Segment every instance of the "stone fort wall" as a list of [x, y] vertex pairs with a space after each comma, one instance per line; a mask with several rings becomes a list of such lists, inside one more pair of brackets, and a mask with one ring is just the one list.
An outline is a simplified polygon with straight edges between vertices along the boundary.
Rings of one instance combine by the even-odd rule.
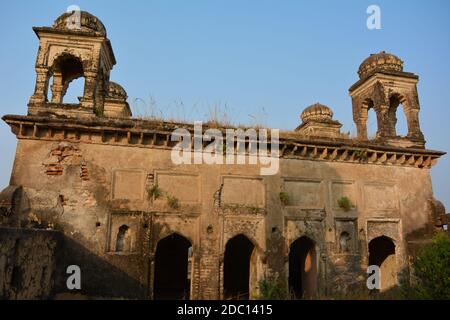
[[[175, 232], [191, 242], [193, 256], [191, 298], [219, 298], [222, 292], [224, 254], [228, 240], [239, 234], [245, 235], [254, 245], [257, 257], [253, 271], [255, 278], [254, 291], [258, 280], [275, 275], [287, 284], [289, 269], [289, 248], [294, 241], [305, 235], [315, 242], [318, 286], [320, 292], [342, 291], [365, 283], [365, 273], [368, 263], [368, 244], [372, 239], [385, 235], [394, 241], [396, 254], [395, 271], [399, 274], [408, 269], [408, 241], [431, 234], [432, 192], [429, 171], [421, 168], [368, 164], [286, 159], [281, 160], [279, 173], [274, 176], [260, 176], [257, 165], [172, 165], [169, 150], [23, 139], [19, 141], [12, 176], [12, 185], [22, 185], [29, 202], [23, 225], [52, 226], [64, 231], [65, 236], [102, 264], [103, 268], [116, 270], [137, 287], [142, 295], [151, 295], [156, 248], [158, 241]], [[94, 288], [98, 295], [121, 295], [119, 282], [89, 267], [85, 274], [86, 292]], [[177, 198], [180, 206], [171, 208], [165, 196], [149, 200], [147, 191], [155, 184], [165, 193]], [[116, 253], [117, 238], [123, 225], [128, 226], [127, 249]], [[338, 200], [344, 196], [350, 199], [354, 207], [347, 211], [338, 206]], [[289, 194], [289, 204], [283, 204], [280, 200], [280, 191]], [[344, 233], [349, 237], [343, 245], [340, 236]], [[58, 171], [53, 167], [57, 163]]]
[[[172, 131], [181, 128], [192, 134], [195, 130], [191, 124], [153, 120], [133, 119], [124, 88], [109, 79], [116, 60], [105, 27], [97, 17], [82, 11], [74, 27], [70, 11], [57, 18], [52, 27], [33, 27], [40, 42], [35, 64], [36, 78], [35, 89], [29, 100], [27, 116], [6, 115], [2, 118], [10, 127], [18, 142], [10, 185], [0, 193], [0, 226], [12, 228], [0, 233], [0, 293], [7, 298], [56, 297], [67, 292], [65, 271], [68, 265], [79, 265], [82, 273], [82, 294], [90, 297], [204, 299], [253, 298], [258, 295], [260, 280], [275, 281], [292, 298], [326, 296], [365, 290], [367, 265], [378, 265], [381, 270], [381, 290], [386, 291], [409, 279], [409, 264], [418, 246], [429, 240], [434, 230], [446, 223], [445, 208], [434, 199], [429, 171], [445, 153], [426, 149], [419, 122], [418, 76], [403, 70], [403, 61], [395, 55], [381, 52], [365, 59], [359, 67], [359, 80], [349, 89], [357, 138], [340, 132], [342, 124], [333, 118], [332, 108], [317, 103], [305, 108], [300, 117], [302, 122], [296, 129], [280, 133], [279, 143], [269, 145], [279, 149], [279, 171], [273, 175], [261, 175], [261, 165], [175, 164], [170, 157], [176, 143], [171, 138]], [[82, 77], [86, 82], [78, 104], [63, 103], [70, 81]], [[377, 113], [377, 132], [374, 138], [367, 135], [368, 112], [372, 109]], [[408, 126], [408, 135], [399, 136], [396, 129], [398, 110], [402, 111]], [[220, 123], [210, 122], [204, 129], [227, 130]], [[249, 137], [241, 144], [249, 154]], [[58, 230], [60, 239], [53, 238], [53, 232], [42, 230]]]

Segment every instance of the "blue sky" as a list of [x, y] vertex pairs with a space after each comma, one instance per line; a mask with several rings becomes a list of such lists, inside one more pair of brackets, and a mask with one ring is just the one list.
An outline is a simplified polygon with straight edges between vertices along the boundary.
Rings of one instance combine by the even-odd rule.
[[[165, 117], [204, 120], [216, 104], [233, 122], [251, 124], [255, 122], [282, 129], [293, 129], [300, 123], [299, 116], [304, 108], [318, 101], [334, 109], [335, 118], [344, 124], [344, 131], [354, 132], [348, 88], [357, 80], [357, 67], [370, 54], [383, 50], [396, 54], [405, 61], [405, 70], [420, 75], [419, 92], [421, 107], [420, 121], [429, 149], [450, 150], [447, 128], [450, 117], [450, 2], [445, 0], [413, 1], [255, 1], [216, 1], [212, 0], [182, 1], [64, 1], [58, 0], [25, 1], [4, 1], [0, 15], [0, 35], [2, 42], [0, 53], [0, 114], [25, 114], [27, 101], [33, 91], [35, 78], [34, 65], [38, 42], [31, 26], [50, 26], [55, 18], [65, 11], [68, 6], [75, 4], [99, 17], [106, 26], [118, 62], [111, 73], [111, 79], [123, 85], [128, 93], [130, 102], [136, 114], [145, 112], [144, 103], [134, 101], [137, 97], [149, 103], [151, 96]], [[0, 127], [0, 188], [8, 184], [17, 141], [2, 121]], [[450, 208], [450, 157], [446, 156], [432, 170], [434, 195]], [[371, 3], [381, 7], [382, 29], [369, 31], [366, 26], [367, 8]], [[68, 96], [76, 97], [81, 90], [78, 82]], [[400, 118], [400, 132], [405, 131], [404, 121]], [[374, 118], [370, 122], [373, 131]]]

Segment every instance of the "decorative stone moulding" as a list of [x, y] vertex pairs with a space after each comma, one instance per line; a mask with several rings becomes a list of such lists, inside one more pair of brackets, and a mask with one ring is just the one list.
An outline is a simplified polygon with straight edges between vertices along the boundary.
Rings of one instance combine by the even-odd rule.
[[[20, 139], [28, 139], [58, 141], [65, 141], [150, 148], [171, 149], [177, 142], [171, 140], [172, 131], [181, 125], [174, 123], [165, 123], [162, 127], [161, 123], [140, 120], [139, 123], [144, 124], [140, 129], [137, 120], [128, 120], [124, 121], [116, 120], [108, 124], [112, 120], [78, 121], [59, 119], [51, 119], [39, 117], [6, 115], [2, 119], [10, 126], [13, 133]], [[405, 166], [421, 168], [431, 168], [444, 153], [439, 151], [419, 149], [398, 148], [342, 139], [334, 141], [325, 139], [321, 140], [308, 138], [304, 139], [297, 139], [281, 134], [279, 143], [280, 158], [355, 163], [366, 163], [380, 165], [388, 165]], [[246, 141], [246, 151], [249, 152], [249, 141]], [[185, 125], [186, 129], [193, 130], [192, 125]]]

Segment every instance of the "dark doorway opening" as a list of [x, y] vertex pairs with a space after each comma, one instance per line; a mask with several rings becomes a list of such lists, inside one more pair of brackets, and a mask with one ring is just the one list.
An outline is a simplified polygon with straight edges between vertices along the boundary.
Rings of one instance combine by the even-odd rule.
[[172, 300], [187, 300], [190, 296], [190, 277], [188, 276], [189, 262], [189, 255], [192, 250], [190, 241], [183, 237], [177, 234], [172, 234], [158, 242], [155, 258], [154, 289], [154, 299], [159, 300], [171, 299]]
[[391, 239], [385, 236], [381, 236], [374, 239], [370, 241], [369, 246], [369, 265], [376, 265], [380, 268], [381, 282], [381, 291], [391, 288], [396, 285], [396, 268], [395, 249], [395, 245]]
[[116, 252], [129, 251], [129, 227], [126, 225], [122, 225], [119, 229], [117, 236], [116, 243]]
[[249, 299], [250, 271], [250, 262], [252, 254], [254, 250], [254, 245], [245, 235], [238, 235], [228, 241], [225, 249], [224, 266], [224, 295], [225, 299]]
[[295, 299], [302, 298], [310, 298], [315, 296], [317, 292], [317, 260], [316, 256], [315, 243], [307, 237], [301, 237], [292, 243], [290, 247], [289, 258], [289, 288], [291, 296]]

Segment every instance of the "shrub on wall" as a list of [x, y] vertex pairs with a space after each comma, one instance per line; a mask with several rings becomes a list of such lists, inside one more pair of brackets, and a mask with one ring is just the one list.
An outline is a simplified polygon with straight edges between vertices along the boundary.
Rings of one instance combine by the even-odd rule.
[[153, 199], [157, 199], [162, 195], [162, 191], [159, 187], [158, 184], [155, 184], [147, 190], [148, 194], [148, 198], [149, 200]]
[[264, 279], [259, 281], [259, 295], [257, 298], [260, 300], [282, 300], [286, 299], [286, 295], [285, 291], [279, 282], [279, 281], [272, 279]]
[[179, 202], [178, 198], [175, 198], [177, 197], [171, 195], [167, 195], [167, 203], [170, 208], [174, 209], [178, 209], [180, 205]]
[[286, 192], [280, 192], [279, 196], [281, 203], [285, 206], [289, 205], [289, 194]]
[[352, 209], [353, 207], [353, 205], [351, 201], [348, 197], [340, 197], [342, 198], [338, 199], [338, 206], [344, 210], [344, 211], [348, 211]]

